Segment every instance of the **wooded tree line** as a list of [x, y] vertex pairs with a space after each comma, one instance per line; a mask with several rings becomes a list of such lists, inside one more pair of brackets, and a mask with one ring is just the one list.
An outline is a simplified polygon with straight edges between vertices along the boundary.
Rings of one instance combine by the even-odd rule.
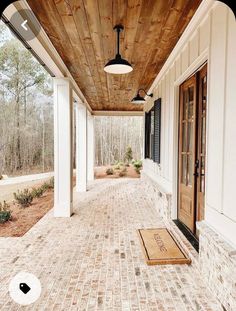
[[11, 35], [5, 25], [1, 23], [0, 26], [0, 121], [0, 174], [16, 174], [27, 173], [35, 171], [44, 171], [53, 169], [53, 114], [52, 91], [52, 80], [50, 76], [21, 43]]
[[95, 153], [95, 162], [96, 166], [113, 164], [117, 161], [124, 161], [125, 154], [128, 146], [132, 148], [133, 156], [134, 159], [141, 159], [143, 155], [143, 118], [138, 116], [132, 117], [124, 116], [120, 117], [109, 116], [105, 117], [95, 117], [95, 140], [96, 144]]
[[[28, 174], [53, 170], [53, 162], [54, 158], [53, 151], [53, 100], [52, 79], [49, 75], [22, 44], [13, 36], [4, 24], [0, 22], [0, 174], [15, 175]], [[141, 159], [143, 151], [143, 117], [95, 117], [95, 138], [96, 146], [95, 153], [96, 165], [105, 165], [124, 160], [125, 153], [128, 146], [132, 148], [134, 159]]]

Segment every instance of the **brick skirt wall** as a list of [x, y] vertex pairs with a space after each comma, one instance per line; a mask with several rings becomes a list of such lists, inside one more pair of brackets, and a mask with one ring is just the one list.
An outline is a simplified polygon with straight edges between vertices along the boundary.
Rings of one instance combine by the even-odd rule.
[[225, 308], [226, 310], [231, 311], [236, 311], [236, 250], [231, 247], [225, 240], [212, 229], [203, 221], [197, 224], [200, 233], [199, 246], [199, 265], [201, 273], [205, 281], [215, 295]]
[[150, 200], [151, 200], [154, 206], [157, 210], [160, 215], [165, 219], [171, 219], [171, 212], [172, 196], [169, 194], [164, 193], [166, 192], [161, 191], [157, 184], [144, 172], [142, 170], [141, 174], [141, 178], [143, 182], [145, 190], [149, 199]]

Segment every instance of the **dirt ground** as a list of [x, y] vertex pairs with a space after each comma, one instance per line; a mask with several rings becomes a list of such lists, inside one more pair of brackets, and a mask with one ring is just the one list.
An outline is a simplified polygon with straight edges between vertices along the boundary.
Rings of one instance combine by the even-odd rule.
[[[22, 236], [32, 227], [53, 207], [54, 202], [53, 191], [49, 190], [40, 198], [34, 199], [31, 206], [23, 208], [13, 202], [8, 200], [8, 204], [10, 204], [10, 208], [12, 212], [12, 216], [11, 220], [3, 224], [0, 223], [0, 237], [18, 237]], [[37, 183], [28, 182], [23, 184], [14, 185], [14, 189], [15, 193], [18, 189], [30, 188], [35, 187], [40, 187], [46, 180], [42, 180], [41, 182], [37, 181]], [[5, 196], [2, 200], [6, 200], [6, 196], [9, 197], [13, 187], [5, 186]], [[74, 175], [73, 180], [73, 185], [74, 187], [76, 182], [76, 178]]]
[[[6, 223], [0, 224], [0, 237], [18, 237], [22, 236], [32, 227], [52, 208], [54, 203], [53, 190], [46, 191], [42, 197], [34, 199], [31, 206], [24, 208], [21, 207], [13, 201], [13, 192], [16, 192], [18, 188], [22, 190], [25, 188], [39, 187], [46, 181], [44, 180], [39, 181], [31, 182], [12, 185], [1, 186], [1, 201], [6, 200], [10, 206], [10, 210], [12, 211], [12, 216], [11, 220], [7, 221]], [[75, 186], [76, 179], [74, 175], [73, 180], [73, 186]], [[2, 191], [4, 187], [4, 192]]]
[[106, 172], [107, 169], [113, 167], [111, 166], [105, 166], [95, 167], [95, 177], [96, 179], [107, 178], [124, 178], [124, 177], [131, 178], [140, 178], [140, 174], [137, 173], [132, 165], [129, 166], [131, 167], [125, 167], [127, 168], [127, 172], [125, 176], [123, 177], [120, 177], [119, 174], [121, 170], [122, 172], [122, 168], [119, 170], [115, 170], [113, 166], [114, 174], [115, 175], [107, 175]]
[[18, 237], [22, 236], [35, 224], [53, 207], [53, 191], [46, 191], [42, 197], [34, 200], [31, 206], [23, 208], [16, 204], [10, 203], [10, 209], [12, 212], [12, 219], [7, 222], [3, 224], [0, 224], [0, 237]]

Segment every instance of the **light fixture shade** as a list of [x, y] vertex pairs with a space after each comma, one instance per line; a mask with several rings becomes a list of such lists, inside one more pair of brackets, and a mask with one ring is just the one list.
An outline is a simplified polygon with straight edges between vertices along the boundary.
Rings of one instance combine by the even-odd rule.
[[133, 69], [130, 63], [121, 57], [122, 56], [117, 54], [115, 59], [110, 60], [105, 66], [104, 69], [107, 73], [116, 74], [125, 74], [130, 73]]
[[136, 96], [133, 98], [131, 102], [135, 104], [144, 104], [146, 101], [144, 97], [140, 96], [140, 91], [142, 91], [147, 95], [145, 96], [153, 97], [153, 93], [149, 94], [147, 94], [147, 92], [143, 89], [139, 89]]
[[125, 74], [130, 73], [133, 69], [130, 63], [126, 60], [121, 57], [120, 52], [120, 32], [124, 30], [124, 27], [121, 25], [117, 25], [113, 28], [117, 33], [117, 52], [115, 58], [111, 60], [105, 65], [104, 70], [106, 72], [112, 74]]
[[132, 100], [131, 102], [135, 104], [144, 104], [145, 103], [145, 99], [141, 96], [140, 97], [139, 92]]

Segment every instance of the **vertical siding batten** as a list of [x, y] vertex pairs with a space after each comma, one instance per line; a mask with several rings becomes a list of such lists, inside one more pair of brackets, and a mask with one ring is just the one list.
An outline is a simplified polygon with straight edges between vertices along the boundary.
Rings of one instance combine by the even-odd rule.
[[166, 164], [165, 178], [168, 180], [170, 180], [169, 175], [169, 160], [170, 156], [169, 149], [170, 149], [169, 144], [170, 139], [169, 138], [169, 132], [170, 132], [169, 128], [170, 122], [170, 106], [171, 104], [169, 99], [170, 97], [170, 69], [169, 71], [166, 75], [166, 83], [165, 87], [166, 99], [165, 101], [166, 105], [166, 119], [165, 117], [166, 123], [168, 125], [166, 128], [166, 133], [165, 137], [166, 141], [166, 157], [165, 166]]
[[190, 41], [189, 48], [189, 65], [193, 63], [195, 59], [199, 56], [199, 30], [197, 30], [194, 34]]
[[173, 151], [174, 139], [173, 141], [174, 135], [174, 131], [173, 133], [174, 125], [174, 111], [175, 99], [174, 95], [175, 89], [174, 85], [175, 77], [175, 65], [173, 65], [170, 70], [170, 75], [169, 102], [169, 152], [168, 150], [169, 156], [169, 160], [168, 164], [169, 168], [169, 181], [173, 182]]
[[[208, 99], [208, 138], [209, 136], [207, 148], [208, 150], [207, 167], [207, 184], [206, 203], [211, 207], [221, 212], [222, 192], [222, 171], [223, 149], [224, 116], [224, 97], [225, 73], [226, 51], [226, 26], [227, 8], [220, 4], [215, 6], [212, 12], [211, 33], [210, 63], [208, 76], [210, 76], [209, 87], [210, 96]], [[214, 138], [217, 137], [217, 144]], [[216, 171], [219, 174], [216, 176]]]
[[225, 135], [224, 164], [231, 163], [231, 165], [224, 165], [223, 193], [224, 193], [222, 205], [224, 206], [224, 214], [228, 217], [234, 221], [236, 221], [236, 209], [232, 207], [235, 206], [235, 198], [232, 194], [234, 193], [235, 189], [235, 173], [233, 174], [231, 173], [236, 171], [236, 149], [231, 147], [235, 145], [236, 133], [236, 124], [235, 120], [236, 112], [236, 89], [235, 91], [236, 83], [236, 40], [235, 42], [236, 34], [236, 28], [235, 17], [232, 11], [228, 11], [228, 34], [227, 61], [227, 66], [226, 79], [227, 83], [226, 88], [226, 100], [225, 123]]

